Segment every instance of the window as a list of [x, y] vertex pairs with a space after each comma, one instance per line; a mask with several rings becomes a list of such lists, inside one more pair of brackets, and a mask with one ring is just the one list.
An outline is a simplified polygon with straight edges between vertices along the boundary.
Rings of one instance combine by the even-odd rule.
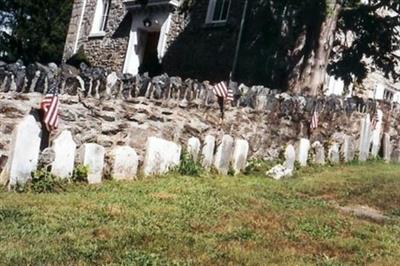
[[232, 0], [209, 0], [208, 13], [207, 11], [206, 23], [219, 23], [226, 22], [228, 18], [231, 1]]
[[92, 36], [97, 34], [102, 33], [106, 30], [110, 5], [111, 0], [97, 0], [97, 2], [91, 32]]

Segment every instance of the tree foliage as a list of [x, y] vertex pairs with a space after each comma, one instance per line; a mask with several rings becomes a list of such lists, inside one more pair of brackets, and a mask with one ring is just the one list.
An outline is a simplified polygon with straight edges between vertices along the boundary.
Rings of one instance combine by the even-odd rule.
[[0, 29], [0, 55], [4, 61], [13, 61], [20, 59], [27, 63], [37, 61], [46, 63], [51, 62], [60, 62], [61, 59], [72, 8], [73, 0], [0, 0], [0, 25], [3, 25]]

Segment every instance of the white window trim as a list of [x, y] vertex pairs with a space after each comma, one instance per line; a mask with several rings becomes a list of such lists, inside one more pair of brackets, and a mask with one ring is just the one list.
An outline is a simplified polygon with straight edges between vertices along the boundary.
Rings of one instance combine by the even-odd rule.
[[[214, 18], [214, 14], [217, 1], [218, 0], [209, 0], [209, 2], [206, 19], [206, 24], [210, 24], [225, 23], [227, 22], [229, 15], [230, 8], [232, 0], [224, 0], [228, 2], [228, 6], [226, 19], [216, 20], [212, 19]], [[223, 8], [222, 7], [221, 12], [223, 12]]]
[[92, 24], [91, 32], [89, 37], [103, 37], [105, 34], [106, 23], [110, 6], [110, 0], [97, 0], [94, 16]]

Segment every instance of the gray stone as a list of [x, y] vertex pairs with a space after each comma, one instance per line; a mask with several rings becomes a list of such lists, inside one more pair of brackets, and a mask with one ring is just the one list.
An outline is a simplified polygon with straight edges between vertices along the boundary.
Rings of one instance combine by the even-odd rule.
[[392, 150], [393, 148], [390, 139], [390, 135], [388, 133], [384, 133], [383, 136], [383, 158], [385, 161], [386, 162], [390, 162], [391, 158]]
[[377, 120], [373, 129], [372, 127], [371, 140], [371, 156], [375, 159], [378, 155], [380, 148], [381, 144], [382, 126], [383, 117], [383, 113], [381, 110], [377, 110], [376, 117]]
[[134, 149], [128, 146], [121, 146], [115, 148], [112, 152], [113, 165], [112, 170], [112, 175], [113, 179], [118, 180], [133, 180], [137, 177], [137, 173], [139, 161], [139, 157]]
[[312, 148], [313, 148], [315, 152], [314, 163], [320, 165], [325, 165], [325, 150], [322, 144], [318, 141], [317, 141], [312, 144]]
[[205, 137], [204, 144], [202, 150], [202, 166], [206, 169], [210, 169], [210, 168], [212, 165], [214, 156], [215, 144], [215, 137], [210, 135], [208, 135]]
[[92, 143], [88, 143], [83, 145], [81, 153], [81, 160], [83, 164], [89, 168], [88, 175], [88, 184], [98, 184], [102, 182], [103, 170], [104, 166], [105, 148], [97, 144]]
[[293, 145], [289, 144], [286, 148], [285, 151], [285, 158], [284, 167], [293, 171], [294, 170], [294, 166], [296, 158], [296, 153], [295, 149]]
[[333, 143], [330, 147], [328, 151], [328, 156], [329, 160], [332, 164], [336, 164], [340, 163], [340, 159], [339, 144], [337, 143]]
[[163, 174], [169, 171], [171, 168], [179, 165], [181, 153], [181, 148], [178, 144], [158, 138], [154, 137], [149, 137], [146, 146], [146, 152], [144, 162], [143, 171], [145, 176]]
[[351, 136], [346, 135], [345, 134], [343, 143], [341, 147], [341, 151], [343, 158], [344, 162], [349, 162], [353, 160], [354, 160], [355, 152], [354, 144], [353, 139]]
[[309, 151], [310, 147], [310, 142], [308, 139], [302, 138], [301, 140], [300, 138], [299, 148], [297, 156], [297, 161], [301, 164], [299, 165], [304, 167], [307, 166], [308, 156]]
[[32, 115], [28, 115], [17, 125], [13, 132], [10, 152], [6, 167], [1, 174], [0, 179], [3, 183], [9, 182], [10, 188], [18, 184], [22, 185], [26, 183], [27, 180], [31, 179], [31, 172], [36, 171], [39, 157], [41, 138], [41, 130], [35, 119]]
[[245, 169], [247, 163], [247, 159], [249, 150], [249, 145], [248, 141], [241, 139], [236, 139], [235, 142], [234, 150], [232, 160], [232, 167], [235, 173], [235, 174], [239, 174], [241, 171]]
[[55, 175], [63, 179], [71, 177], [73, 172], [76, 152], [76, 144], [73, 139], [70, 131], [65, 130], [54, 140], [53, 145], [53, 149], [55, 153], [55, 158], [52, 164], [51, 172]]
[[224, 135], [221, 143], [217, 149], [217, 150], [214, 161], [214, 166], [218, 172], [219, 174], [226, 175], [228, 174], [231, 159], [233, 150], [233, 139], [232, 137], [228, 135]]
[[[113, 72], [107, 76], [106, 90], [106, 94], [109, 96], [111, 96], [118, 86], [117, 87], [119, 79], [116, 72]], [[120, 92], [116, 93], [119, 94], [119, 93]]]
[[271, 177], [276, 180], [280, 180], [285, 177], [289, 177], [293, 175], [295, 166], [294, 165], [296, 158], [296, 154], [295, 149], [292, 145], [288, 145], [285, 150], [285, 161], [283, 165], [282, 164], [278, 164], [268, 171], [266, 173], [267, 176]]
[[369, 149], [370, 129], [370, 115], [368, 114], [367, 113], [366, 117], [361, 120], [361, 128], [359, 144], [359, 160], [361, 161], [365, 161], [368, 159], [369, 155]]
[[193, 137], [189, 139], [187, 145], [187, 150], [190, 155], [195, 162], [199, 161], [198, 160], [199, 155], [201, 147], [200, 139]]

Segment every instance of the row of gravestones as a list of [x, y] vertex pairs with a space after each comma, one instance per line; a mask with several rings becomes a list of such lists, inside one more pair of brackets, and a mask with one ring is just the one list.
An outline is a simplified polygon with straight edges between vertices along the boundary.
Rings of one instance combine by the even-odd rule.
[[[179, 77], [170, 77], [165, 74], [151, 78], [146, 75], [140, 75], [122, 74], [114, 72], [108, 74], [103, 68], [90, 68], [83, 64], [79, 69], [65, 64], [59, 67], [52, 62], [46, 66], [38, 63], [29, 65], [25, 67], [22, 61], [11, 64], [0, 62], [0, 92], [14, 91], [19, 92], [40, 92], [45, 94], [50, 87], [57, 86], [62, 94], [76, 95], [80, 90], [85, 95], [101, 99], [118, 98], [131, 99], [135, 97], [144, 97], [159, 100], [171, 99], [180, 101], [180, 105], [184, 107], [191, 103], [209, 106], [218, 102], [211, 89], [211, 84], [207, 81], [201, 82], [191, 79], [183, 80]], [[284, 114], [297, 113], [302, 109], [311, 111], [315, 109], [319, 112], [323, 111], [332, 112], [343, 110], [347, 112], [357, 111], [364, 112], [374, 112], [376, 102], [368, 100], [368, 101], [355, 97], [344, 100], [339, 97], [329, 97], [320, 99], [298, 96], [294, 97], [284, 93], [278, 94], [278, 91], [259, 86], [247, 87], [242, 83], [234, 93], [236, 98], [238, 106], [254, 108], [261, 111], [266, 110], [275, 111], [280, 108]]]
[[[299, 140], [297, 154], [294, 145], [287, 145], [284, 156], [286, 161], [282, 164], [278, 164], [267, 172], [267, 175], [277, 180], [294, 175], [295, 163], [297, 161], [301, 167], [305, 167], [311, 160], [314, 164], [321, 165], [325, 165], [327, 161], [333, 164], [337, 164], [341, 162], [349, 162], [355, 159], [356, 155], [356, 146], [352, 136], [344, 135], [342, 144], [333, 142], [328, 149], [327, 160], [324, 146], [318, 140], [311, 145], [310, 140], [303, 138]], [[399, 163], [400, 157], [400, 150], [393, 150], [392, 144], [388, 133], [382, 133], [383, 125], [383, 114], [381, 110], [377, 110], [376, 122], [372, 122], [368, 113], [361, 121], [361, 129], [358, 148], [358, 161], [365, 161], [371, 158], [377, 158], [380, 149], [383, 143], [383, 159], [387, 162], [394, 161]], [[310, 161], [309, 154], [313, 148], [313, 157]]]
[[[27, 182], [31, 177], [31, 173], [37, 169], [40, 151], [41, 135], [41, 130], [33, 116], [29, 115], [19, 123], [13, 133], [11, 148], [7, 164], [0, 177], [1, 183], [9, 183], [10, 187]], [[52, 148], [54, 153], [54, 158], [51, 164], [51, 173], [63, 179], [71, 177], [76, 161], [88, 167], [88, 183], [95, 184], [102, 182], [106, 149], [98, 144], [90, 143], [83, 144], [78, 151], [70, 131], [63, 131], [53, 142]], [[228, 135], [223, 136], [221, 143], [218, 147], [215, 155], [216, 138], [210, 135], [205, 137], [203, 146], [198, 138], [189, 138], [187, 145], [187, 151], [194, 160], [200, 162], [205, 169], [215, 168], [220, 174], [226, 175], [231, 167], [237, 174], [245, 168], [249, 150], [249, 145], [247, 141], [240, 139], [234, 140]], [[173, 142], [151, 136], [147, 141], [143, 169], [143, 176], [164, 174], [172, 168], [179, 165], [181, 157], [181, 146]], [[117, 180], [134, 179], [138, 172], [139, 158], [135, 150], [128, 146], [118, 146], [111, 151], [112, 165], [112, 177]]]

